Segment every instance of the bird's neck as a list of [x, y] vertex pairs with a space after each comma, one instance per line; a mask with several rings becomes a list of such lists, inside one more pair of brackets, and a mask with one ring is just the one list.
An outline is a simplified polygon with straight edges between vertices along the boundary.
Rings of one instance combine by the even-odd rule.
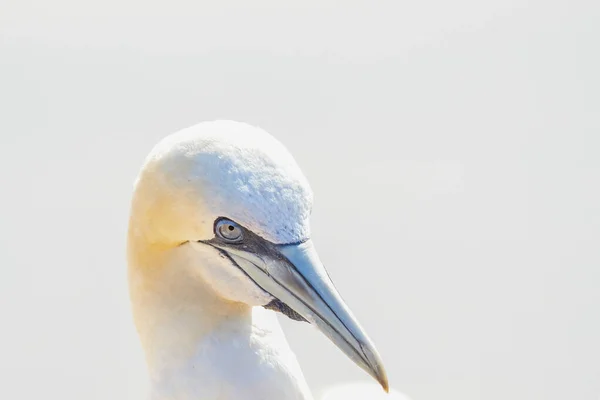
[[183, 273], [168, 252], [156, 252], [151, 256], [129, 261], [130, 296], [135, 323], [146, 355], [152, 400], [225, 399], [223, 400], [277, 398], [305, 400], [311, 398], [299, 367], [283, 336], [272, 312], [225, 300], [216, 295], [210, 287], [188, 277]]

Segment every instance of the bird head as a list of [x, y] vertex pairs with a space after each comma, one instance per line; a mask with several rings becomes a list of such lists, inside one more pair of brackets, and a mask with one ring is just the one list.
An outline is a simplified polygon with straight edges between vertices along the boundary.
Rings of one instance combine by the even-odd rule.
[[157, 144], [148, 156], [135, 185], [130, 224], [129, 243], [130, 265], [148, 265], [146, 257], [168, 252], [185, 254], [178, 270], [193, 287], [195, 282], [210, 287], [216, 297], [228, 302], [274, 309], [295, 320], [306, 321], [318, 328], [352, 360], [377, 380], [387, 390], [387, 377], [376, 349], [338, 293], [319, 258], [310, 236], [309, 218], [312, 207], [313, 195], [307, 180], [291, 155], [280, 142], [263, 130], [246, 124], [228, 121], [202, 123], [169, 136]]

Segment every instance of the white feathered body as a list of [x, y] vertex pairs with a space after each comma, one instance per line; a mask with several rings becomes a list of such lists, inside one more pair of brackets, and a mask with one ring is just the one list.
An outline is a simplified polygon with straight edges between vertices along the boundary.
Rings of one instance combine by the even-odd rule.
[[312, 398], [294, 354], [288, 345], [273, 312], [256, 308], [253, 311], [253, 322], [250, 328], [231, 325], [224, 329], [214, 331], [199, 343], [195, 353], [185, 363], [165, 356], [163, 365], [156, 365], [151, 376], [151, 400], [266, 400], [271, 399], [308, 400]]

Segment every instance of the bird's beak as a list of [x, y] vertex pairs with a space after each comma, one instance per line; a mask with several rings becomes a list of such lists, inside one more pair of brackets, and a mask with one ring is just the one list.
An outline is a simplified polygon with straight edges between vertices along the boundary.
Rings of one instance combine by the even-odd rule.
[[278, 245], [258, 239], [253, 245], [237, 246], [221, 245], [213, 242], [211, 245], [223, 251], [259, 286], [311, 323], [315, 325], [339, 348], [350, 358], [379, 382], [385, 391], [388, 392], [388, 381], [381, 359], [376, 349], [338, 293], [320, 260], [311, 240], [298, 244]]

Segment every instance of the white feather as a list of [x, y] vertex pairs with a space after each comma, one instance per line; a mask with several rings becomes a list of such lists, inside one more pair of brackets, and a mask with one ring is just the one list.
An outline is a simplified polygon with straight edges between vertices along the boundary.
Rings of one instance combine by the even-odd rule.
[[[273, 242], [284, 243], [301, 241], [309, 236], [308, 220], [312, 205], [313, 195], [307, 180], [292, 156], [282, 144], [262, 129], [243, 123], [231, 121], [213, 121], [198, 124], [170, 135], [156, 145], [148, 157], [145, 168], [162, 175], [173, 189], [181, 188], [187, 191], [189, 200], [201, 200], [205, 217], [213, 218], [225, 215], [236, 221], [243, 221], [247, 228]], [[196, 188], [202, 188], [203, 193], [197, 193]]]

